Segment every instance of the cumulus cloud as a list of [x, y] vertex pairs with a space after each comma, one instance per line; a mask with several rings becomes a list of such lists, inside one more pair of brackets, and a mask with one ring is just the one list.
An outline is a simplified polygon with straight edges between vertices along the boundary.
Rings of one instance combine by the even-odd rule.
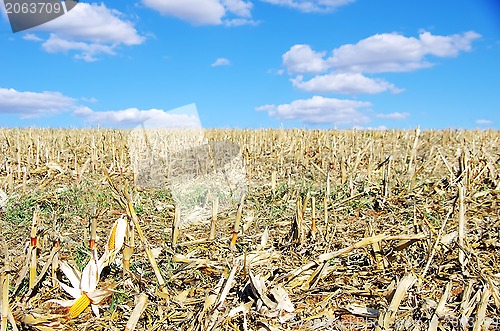
[[330, 12], [338, 8], [349, 4], [355, 2], [355, 0], [261, 0], [264, 2], [296, 9], [302, 12], [310, 13], [317, 12]]
[[398, 93], [402, 91], [395, 86], [381, 79], [375, 79], [369, 78], [359, 73], [332, 73], [334, 74], [320, 75], [314, 77], [308, 81], [304, 81], [302, 74], [296, 77], [291, 79], [293, 86], [302, 90], [310, 92], [322, 92], [346, 94], [374, 94], [389, 91], [393, 93]]
[[391, 119], [396, 120], [405, 119], [409, 117], [411, 115], [407, 112], [392, 112], [394, 113], [384, 114], [377, 114], [376, 117], [384, 119]]
[[[97, 124], [108, 127], [135, 127], [142, 124], [147, 124], [147, 128], [201, 128], [201, 123], [195, 105], [189, 105], [168, 111], [164, 111], [160, 109], [141, 110], [136, 108], [130, 108], [121, 110], [107, 111], [95, 111], [88, 107], [81, 104], [77, 99], [66, 96], [59, 92], [49, 91], [38, 92], [26, 91], [20, 91], [10, 88], [0, 88], [0, 114], [9, 114], [18, 115], [21, 119], [32, 118], [37, 118], [64, 113], [70, 113], [88, 123]], [[93, 98], [81, 98], [80, 101], [93, 103], [97, 100]]]
[[282, 59], [283, 65], [287, 68], [289, 72], [294, 73], [320, 73], [325, 71], [330, 68], [326, 60], [324, 58], [327, 52], [316, 52], [308, 45], [298, 44], [291, 47], [290, 50], [283, 54]]
[[355, 44], [347, 44], [333, 50], [331, 56], [325, 57], [327, 52], [317, 52], [308, 45], [301, 44], [292, 46], [283, 56], [283, 64], [291, 73], [320, 73], [329, 70], [335, 70], [345, 72], [370, 73], [411, 71], [432, 66], [432, 63], [427, 60], [427, 56], [444, 57], [455, 57], [461, 52], [470, 51], [472, 47], [472, 42], [481, 36], [475, 32], [470, 31], [462, 34], [456, 34], [448, 36], [441, 36], [433, 35], [429, 32], [422, 32], [418, 38], [412, 37], [407, 37], [397, 33], [377, 34], [362, 40]]
[[327, 98], [319, 96], [314, 96], [309, 99], [302, 99], [296, 100], [288, 104], [274, 105], [265, 105], [257, 108], [256, 111], [265, 111], [273, 118], [285, 120], [298, 120], [306, 124], [327, 124], [353, 126], [356, 125], [362, 125], [369, 122], [369, 117], [357, 109], [370, 107], [372, 103], [352, 100], [344, 100], [332, 98]]
[[70, 51], [77, 51], [77, 55], [76, 53], [74, 58], [83, 60], [87, 62], [92, 62], [98, 60], [98, 55], [102, 54], [115, 55], [114, 47], [107, 45], [100, 44], [96, 43], [91, 43], [72, 41], [64, 39], [55, 34], [51, 34], [48, 40], [47, 40], [42, 44], [42, 48], [49, 53], [67, 53]]
[[74, 114], [88, 122], [98, 124], [109, 127], [118, 126], [133, 127], [145, 122], [148, 122], [148, 128], [200, 128], [201, 124], [197, 114], [169, 112], [159, 109], [140, 110], [136, 108], [130, 108], [122, 110], [110, 111], [94, 111], [87, 107], [81, 107], [75, 110]]
[[252, 7], [253, 9], [253, 5], [251, 2], [247, 2], [239, 0], [225, 0], [223, 1], [222, 1], [227, 10], [240, 17], [250, 18], [252, 16], [251, 11]]
[[251, 1], [235, 0], [171, 0], [167, 1], [161, 0], [142, 0], [142, 3], [147, 7], [157, 11], [162, 15], [175, 17], [197, 26], [204, 25], [219, 25], [224, 24], [228, 26], [235, 26], [248, 24], [253, 25], [258, 23], [251, 19], [252, 15], [251, 12], [253, 5]]
[[213, 67], [221, 66], [225, 66], [230, 65], [230, 61], [226, 58], [218, 58], [210, 65]]
[[215, 25], [222, 24], [222, 18], [225, 13], [225, 8], [219, 0], [174, 0], [170, 1], [158, 0], [142, 0], [143, 4], [148, 7], [157, 11], [162, 15], [173, 16], [196, 25]]
[[[455, 57], [462, 52], [466, 52], [472, 50], [472, 42], [481, 36], [473, 31], [445, 36], [432, 34], [424, 31], [417, 37], [409, 37], [396, 33], [387, 33], [373, 35], [354, 44], [346, 44], [332, 50], [330, 54], [325, 51], [318, 51], [306, 44], [298, 44], [294, 45], [282, 55], [282, 65], [292, 75], [297, 75], [290, 80], [295, 87], [308, 92], [321, 93], [356, 94], [373, 94], [385, 92], [398, 93], [404, 91], [391, 83], [379, 78], [369, 77], [365, 74], [377, 74], [391, 72], [406, 72], [433, 66], [428, 57]], [[307, 80], [305, 75], [313, 76]]]
[[[102, 54], [112, 55], [116, 54], [116, 49], [121, 46], [129, 46], [138, 45], [144, 42], [145, 38], [139, 34], [135, 28], [133, 23], [123, 19], [124, 15], [119, 11], [109, 8], [103, 3], [99, 4], [81, 2], [66, 14], [56, 19], [29, 30], [35, 32], [43, 32], [50, 33], [50, 37], [42, 43], [43, 50], [53, 53], [67, 53], [72, 50], [76, 52], [75, 58], [87, 61], [94, 61]], [[24, 38], [30, 40], [36, 40], [32, 37]]]
[[479, 119], [474, 122], [478, 125], [489, 125], [493, 124], [493, 121], [485, 119]]
[[374, 73], [379, 72], [398, 72], [411, 71], [422, 68], [433, 66], [431, 62], [427, 61], [426, 57], [430, 55], [438, 57], [452, 57], [456, 56], [461, 52], [470, 51], [472, 42], [481, 36], [477, 33], [470, 31], [462, 34], [456, 34], [448, 36], [439, 36], [433, 35], [429, 32], [422, 32], [418, 38], [404, 36], [396, 33], [386, 34], [377, 34], [360, 41], [356, 44], [347, 44], [333, 50], [332, 55], [327, 61], [330, 67], [345, 71], [364, 72]]
[[19, 91], [12, 89], [0, 88], [0, 113], [15, 114], [19, 115], [23, 118], [31, 118], [60, 113], [71, 110], [75, 108], [75, 99], [65, 96], [59, 92], [55, 92], [45, 91], [41, 92]]

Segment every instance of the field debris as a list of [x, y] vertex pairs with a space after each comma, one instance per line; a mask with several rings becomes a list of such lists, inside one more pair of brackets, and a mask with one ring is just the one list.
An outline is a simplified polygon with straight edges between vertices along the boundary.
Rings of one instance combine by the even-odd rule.
[[[175, 138], [193, 144], [194, 150], [173, 147], [153, 160], [146, 157], [162, 147], [140, 136], [130, 139], [128, 130], [86, 129], [0, 129], [0, 225], [2, 229], [0, 267], [2, 330], [267, 330], [474, 330], [500, 330], [500, 135], [498, 131], [424, 130], [389, 131], [253, 130], [205, 130], [195, 141], [178, 131]], [[169, 157], [184, 167], [176, 174]], [[147, 149], [137, 158], [129, 154]]]

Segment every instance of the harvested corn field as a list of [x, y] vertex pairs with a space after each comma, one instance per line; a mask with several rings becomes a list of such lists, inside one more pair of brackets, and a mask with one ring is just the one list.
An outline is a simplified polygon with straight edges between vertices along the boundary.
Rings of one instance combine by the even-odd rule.
[[[183, 222], [182, 201], [177, 199], [166, 170], [165, 185], [142, 186], [139, 176], [168, 166], [168, 155], [159, 166], [135, 171], [128, 131], [104, 130], [0, 129], [0, 217], [2, 232], [2, 330], [392, 330], [498, 330], [500, 326], [500, 134], [496, 131], [334, 131], [278, 130], [205, 130], [206, 145], [227, 147], [244, 170], [245, 178], [229, 207], [218, 207], [219, 194], [188, 193], [200, 206], [188, 222]], [[224, 163], [217, 170], [225, 174]]]

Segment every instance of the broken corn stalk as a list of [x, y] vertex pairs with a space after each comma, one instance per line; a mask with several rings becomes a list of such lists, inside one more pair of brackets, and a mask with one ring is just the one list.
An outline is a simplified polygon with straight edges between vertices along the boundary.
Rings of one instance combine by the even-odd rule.
[[38, 214], [38, 210], [35, 210], [33, 214], [32, 225], [31, 230], [30, 253], [31, 257], [30, 258], [29, 283], [29, 289], [33, 288], [36, 277], [37, 261], [37, 232]]
[[91, 220], [91, 234], [89, 242], [89, 246], [90, 250], [93, 250], [95, 248], [96, 234], [97, 221], [97, 217], [93, 216]]
[[242, 211], [245, 197], [244, 194], [241, 198], [236, 216], [235, 221], [233, 228], [232, 237], [230, 245], [230, 250], [232, 251], [235, 249], [237, 237], [240, 229], [240, 227], [242, 216]]
[[7, 323], [9, 312], [9, 276], [10, 262], [9, 264], [7, 253], [5, 256], [5, 267], [4, 272], [1, 278], [2, 290], [2, 310], [1, 331], [3, 331], [7, 330]]
[[312, 197], [311, 200], [312, 213], [311, 224], [311, 234], [313, 238], [315, 238], [317, 230], [316, 227], [316, 220], [315, 203], [315, 197]]
[[212, 211], [212, 216], [210, 232], [209, 238], [210, 240], [214, 240], [215, 238], [216, 227], [218, 210], [218, 197], [216, 197], [213, 202]]
[[[55, 253], [54, 257], [52, 260], [51, 277], [52, 275], [52, 284], [54, 288], [57, 287], [57, 280], [56, 273], [58, 268], [59, 262], [59, 254], [57, 253]], [[53, 247], [54, 249], [58, 249], [60, 246], [60, 240], [58, 236], [54, 241], [53, 243]]]
[[126, 244], [123, 250], [123, 265], [125, 270], [130, 271], [130, 261], [134, 251], [135, 242], [134, 233], [134, 226], [131, 222], [127, 228], [126, 237]]
[[136, 305], [125, 327], [125, 331], [133, 331], [135, 328], [138, 322], [148, 303], [148, 297], [145, 293], [141, 293], [138, 300]]
[[175, 208], [173, 225], [172, 226], [172, 246], [176, 246], [178, 242], [178, 240], [180, 233], [179, 227], [180, 217], [180, 206], [176, 205]]

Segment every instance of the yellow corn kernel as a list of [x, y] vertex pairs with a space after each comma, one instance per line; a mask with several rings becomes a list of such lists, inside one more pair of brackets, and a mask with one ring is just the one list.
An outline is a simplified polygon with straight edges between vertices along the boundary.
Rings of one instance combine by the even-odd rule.
[[88, 296], [87, 296], [84, 292], [70, 308], [69, 311], [69, 317], [72, 319], [77, 317], [89, 306], [91, 302]]

